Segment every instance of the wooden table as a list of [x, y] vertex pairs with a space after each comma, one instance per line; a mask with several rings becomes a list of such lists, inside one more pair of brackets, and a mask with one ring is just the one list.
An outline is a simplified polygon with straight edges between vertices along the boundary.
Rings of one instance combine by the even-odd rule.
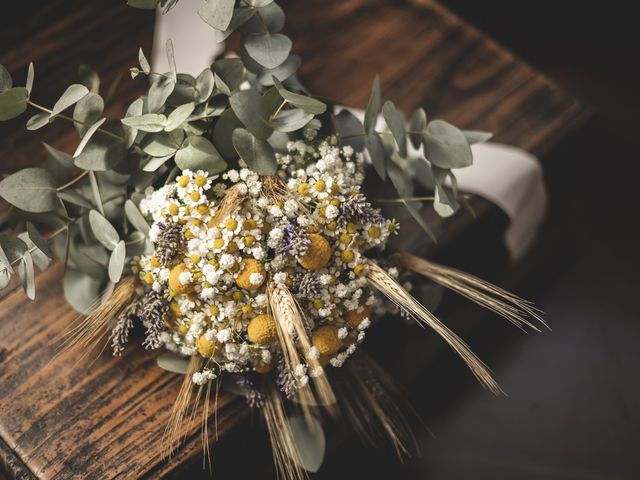
[[[425, 0], [401, 1], [367, 0], [294, 0], [283, 2], [288, 12], [288, 32], [294, 40], [294, 50], [304, 58], [301, 77], [310, 90], [359, 108], [365, 106], [374, 73], [380, 73], [384, 96], [406, 111], [423, 105], [431, 119], [438, 116], [466, 128], [491, 130], [498, 141], [522, 147], [543, 158], [587, 117], [590, 111], [569, 95], [437, 3]], [[161, 460], [161, 436], [182, 379], [155, 367], [154, 354], [131, 348], [118, 360], [104, 355], [92, 363], [79, 363], [73, 354], [56, 355], [54, 340], [77, 315], [63, 301], [60, 284], [61, 267], [56, 265], [38, 277], [38, 301], [28, 302], [21, 291], [13, 291], [0, 302], [0, 476], [20, 479], [85, 478], [162, 478], [201, 460], [201, 444], [195, 431], [170, 463]], [[35, 100], [50, 105], [74, 78], [77, 63], [91, 63], [107, 85], [123, 72], [119, 101], [110, 107], [110, 113], [120, 114], [126, 104], [139, 95], [143, 83], [129, 80], [126, 69], [135, 65], [138, 45], [149, 51], [153, 20], [151, 14], [128, 9], [110, 0], [95, 0], [90, 2], [50, 0], [35, 24], [22, 26], [30, 35], [10, 35], [0, 48], [0, 62], [14, 72], [24, 72], [30, 59], [36, 63]], [[23, 119], [0, 126], [1, 171], [6, 172], [43, 162], [45, 154], [40, 141], [71, 152], [77, 141], [61, 123], [35, 133], [24, 133]], [[219, 402], [218, 425], [220, 439], [245, 419], [248, 413], [241, 400], [222, 395]], [[473, 220], [461, 213], [441, 226], [448, 234], [445, 244], [465, 236]], [[476, 197], [472, 202], [481, 222], [495, 213], [498, 208]], [[6, 221], [6, 208], [0, 211], [0, 221]]]

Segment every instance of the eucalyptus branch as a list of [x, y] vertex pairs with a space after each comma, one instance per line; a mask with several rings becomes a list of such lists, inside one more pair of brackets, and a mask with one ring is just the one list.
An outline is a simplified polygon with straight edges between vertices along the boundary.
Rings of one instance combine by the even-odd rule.
[[57, 192], [60, 192], [70, 187], [88, 175], [90, 171], [88, 170], [82, 173], [76, 177], [72, 179], [65, 184], [61, 186], [56, 189]]
[[[91, 128], [92, 124], [83, 121], [72, 119], [74, 118], [61, 114], [56, 114], [55, 117], [63, 119], [71, 122], [80, 124]], [[98, 128], [96, 131], [124, 142], [125, 138], [111, 132], [102, 128]], [[52, 115], [53, 111], [30, 100], [27, 100], [27, 104], [28, 104], [44, 112], [48, 113]]]
[[436, 197], [432, 196], [417, 196], [419, 197], [397, 198], [382, 198], [374, 199], [375, 202], [384, 203], [403, 203], [407, 202], [428, 201], [434, 201]]
[[270, 120], [272, 120], [276, 118], [283, 108], [287, 103], [287, 99], [283, 100], [279, 107], [277, 109], [272, 116]]

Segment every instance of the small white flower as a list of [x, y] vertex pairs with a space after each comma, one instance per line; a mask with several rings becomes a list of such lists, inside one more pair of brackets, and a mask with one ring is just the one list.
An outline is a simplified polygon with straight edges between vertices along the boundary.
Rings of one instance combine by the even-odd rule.
[[225, 343], [229, 341], [232, 337], [232, 334], [230, 329], [222, 329], [224, 330], [220, 330], [217, 334], [217, 340], [220, 342]]
[[343, 327], [339, 329], [337, 334], [338, 338], [342, 340], [348, 336], [348, 332], [347, 328]]
[[272, 276], [275, 283], [282, 284], [286, 281], [287, 275], [287, 273], [285, 272], [279, 272]]
[[309, 350], [307, 354], [310, 359], [312, 359], [317, 360], [320, 356], [320, 352], [318, 348], [314, 346], [312, 346]]
[[253, 272], [249, 277], [249, 281], [251, 285], [259, 285], [263, 282], [264, 276], [262, 273], [258, 272]]
[[192, 273], [188, 271], [185, 271], [180, 273], [179, 278], [179, 282], [181, 285], [185, 285], [190, 283], [192, 279]]

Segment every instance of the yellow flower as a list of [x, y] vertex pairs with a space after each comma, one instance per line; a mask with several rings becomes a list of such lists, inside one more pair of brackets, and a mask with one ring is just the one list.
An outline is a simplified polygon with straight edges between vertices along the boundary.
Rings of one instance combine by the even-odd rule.
[[317, 270], [325, 266], [331, 258], [331, 250], [329, 242], [321, 235], [313, 233], [307, 236], [310, 242], [307, 252], [299, 261], [300, 265], [304, 268], [310, 270]]
[[253, 308], [251, 305], [247, 304], [246, 304], [242, 306], [241, 310], [244, 315], [248, 315], [253, 312]]
[[[260, 287], [263, 283], [266, 277], [266, 272], [262, 263], [255, 259], [247, 258], [242, 260], [242, 267], [236, 279], [236, 285], [241, 288], [248, 290], [254, 290]], [[262, 275], [262, 281], [256, 284], [252, 284], [250, 280], [251, 274], [258, 273]]]
[[201, 196], [199, 192], [197, 191], [195, 191], [190, 194], [191, 201], [196, 202], [200, 200]]
[[244, 242], [245, 246], [250, 247], [251, 247], [255, 244], [256, 240], [254, 236], [250, 235], [248, 235], [244, 237]]
[[314, 190], [315, 188], [316, 192], [324, 192], [326, 188], [326, 185], [324, 181], [322, 180], [317, 180], [314, 185]]
[[226, 220], [225, 224], [225, 228], [230, 231], [235, 231], [235, 228], [236, 230], [238, 224], [237, 220], [233, 218], [230, 218]]
[[217, 316], [220, 312], [219, 307], [216, 305], [212, 305], [211, 307], [210, 305], [209, 311], [212, 316]]
[[197, 208], [197, 212], [201, 215], [204, 215], [208, 213], [209, 212], [209, 208], [208, 205], [204, 204], [200, 204]]
[[169, 279], [169, 286], [170, 290], [179, 294], [187, 293], [191, 291], [193, 287], [190, 283], [185, 284], [181, 284], [179, 278], [182, 272], [187, 271], [187, 267], [184, 263], [180, 263], [172, 268], [170, 272]]
[[159, 260], [156, 256], [152, 256], [151, 258], [150, 256], [150, 263], [151, 267], [156, 268], [160, 267], [161, 265]]
[[355, 256], [352, 250], [345, 250], [341, 252], [340, 256], [343, 262], [347, 263], [351, 263], [354, 260]]
[[224, 239], [222, 238], [215, 238], [213, 242], [213, 248], [216, 249], [220, 249], [224, 247]]
[[334, 326], [321, 326], [312, 334], [312, 343], [319, 351], [321, 355], [332, 355], [336, 353], [341, 346], [341, 342], [338, 337], [337, 328]]
[[355, 310], [349, 311], [345, 314], [345, 320], [347, 324], [356, 329], [365, 318], [370, 318], [370, 310], [368, 306], [362, 306], [359, 310]]
[[251, 320], [247, 328], [247, 333], [250, 341], [257, 344], [262, 345], [271, 344], [277, 340], [277, 331], [275, 321], [271, 316], [264, 314], [255, 317]]
[[168, 210], [169, 214], [173, 216], [177, 216], [179, 213], [179, 207], [177, 204], [171, 203], [170, 205], [169, 203]]
[[368, 230], [368, 234], [371, 238], [375, 238], [376, 239], [380, 237], [381, 233], [381, 231], [379, 227], [377, 226], [370, 226]]
[[199, 187], [203, 187], [206, 183], [206, 177], [203, 176], [203, 175], [199, 175], [195, 177], [194, 183]]
[[252, 230], [256, 228], [257, 226], [257, 222], [253, 219], [250, 218], [250, 219], [245, 220], [243, 225], [245, 230]]
[[178, 183], [180, 187], [185, 188], [189, 183], [190, 179], [188, 176], [184, 175], [182, 176], [180, 176], [178, 180]]
[[364, 265], [360, 264], [359, 264], [353, 268], [353, 272], [358, 276], [362, 274], [364, 270]]
[[308, 183], [304, 182], [298, 186], [297, 190], [300, 195], [306, 195], [308, 194], [310, 190], [310, 186]]
[[218, 343], [214, 340], [207, 340], [205, 333], [198, 338], [196, 345], [199, 353], [204, 357], [209, 358], [214, 356], [217, 352], [219, 348]]
[[154, 278], [152, 274], [150, 273], [146, 273], [143, 278], [145, 282], [146, 283], [150, 285], [154, 283]]
[[189, 327], [185, 324], [181, 324], [178, 328], [179, 333], [183, 335], [187, 333], [189, 329]]

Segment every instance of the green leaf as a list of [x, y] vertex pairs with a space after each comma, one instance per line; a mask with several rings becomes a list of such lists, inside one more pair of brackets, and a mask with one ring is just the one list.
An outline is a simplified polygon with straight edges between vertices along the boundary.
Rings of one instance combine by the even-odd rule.
[[[127, 159], [127, 150], [124, 144], [124, 140], [116, 139], [97, 130], [97, 126], [102, 130], [106, 130], [118, 135], [124, 135], [120, 122], [114, 123], [105, 122], [101, 125], [95, 126], [96, 132], [88, 131], [83, 139], [90, 136], [90, 141], [82, 147], [82, 152], [76, 157], [74, 162], [77, 167], [85, 170], [102, 171], [106, 171], [112, 169]], [[97, 132], [98, 134], [92, 135]]]
[[219, 152], [222, 154], [224, 158], [229, 160], [238, 157], [232, 141], [232, 137], [234, 129], [245, 127], [236, 116], [232, 109], [227, 109], [222, 115], [214, 127], [213, 138], [214, 144]]
[[156, 362], [159, 367], [167, 371], [174, 373], [185, 375], [187, 374], [189, 362], [189, 358], [177, 355], [173, 353], [168, 352], [162, 354], [157, 357]]
[[160, 132], [146, 135], [141, 144], [143, 151], [149, 155], [155, 157], [166, 157], [174, 154], [181, 148], [184, 138], [184, 131], [180, 130], [175, 130], [171, 132]]
[[63, 288], [66, 301], [79, 313], [85, 315], [91, 313], [99, 303], [98, 302], [101, 293], [102, 281], [82, 272], [72, 269], [66, 269], [63, 281]]
[[124, 267], [126, 255], [126, 244], [122, 239], [115, 247], [110, 256], [109, 264], [108, 269], [109, 278], [113, 283], [117, 283], [121, 278]]
[[373, 132], [365, 137], [365, 146], [368, 152], [375, 170], [382, 180], [386, 180], [387, 154], [383, 143], [378, 133]]
[[268, 124], [268, 120], [261, 109], [262, 97], [255, 89], [236, 91], [229, 99], [231, 107], [238, 118], [251, 133], [257, 138], [261, 140], [266, 140], [273, 132], [273, 128]]
[[65, 202], [85, 208], [94, 208], [93, 204], [78, 192], [74, 190], [65, 190], [58, 193], [58, 197]]
[[4, 288], [10, 283], [13, 272], [14, 272], [9, 259], [8, 259], [1, 242], [1, 237], [0, 239], [0, 289]]
[[274, 175], [277, 170], [277, 163], [273, 149], [268, 142], [258, 139], [248, 131], [240, 128], [234, 131], [232, 137], [233, 144], [240, 157], [244, 160], [249, 168], [260, 175]]
[[52, 211], [60, 205], [56, 195], [56, 189], [53, 179], [48, 171], [42, 168], [28, 168], [19, 171], [11, 175], [0, 182], [0, 196], [11, 204], [24, 211], [35, 213], [40, 213]]
[[407, 142], [404, 119], [393, 103], [394, 102], [388, 101], [383, 104], [383, 115], [387, 124], [393, 135], [398, 147], [398, 151], [401, 157], [406, 158], [407, 156]]
[[485, 142], [492, 138], [493, 134], [490, 132], [474, 130], [461, 130], [470, 145], [481, 143]]
[[218, 38], [218, 42], [222, 42], [241, 26], [250, 19], [256, 14], [256, 9], [247, 7], [239, 7], [235, 9], [232, 18], [228, 26], [225, 30], [220, 32]]
[[170, 159], [175, 155], [173, 154], [162, 157], [154, 157], [150, 158], [148, 162], [144, 164], [142, 170], [145, 172], [154, 172], [163, 165]]
[[74, 124], [81, 137], [85, 135], [89, 128], [100, 119], [104, 109], [104, 101], [100, 95], [96, 93], [91, 92], [77, 102], [74, 111], [73, 118], [75, 122]]
[[244, 47], [249, 55], [257, 62], [261, 65], [267, 68], [272, 69], [282, 64], [288, 57], [291, 51], [292, 43], [290, 39], [284, 35], [278, 33], [274, 34], [270, 33], [254, 33], [244, 38]]
[[10, 89], [13, 85], [13, 81], [9, 71], [2, 65], [0, 63], [0, 91], [6, 90]]
[[34, 131], [47, 125], [50, 123], [50, 114], [46, 112], [40, 112], [31, 117], [27, 122], [26, 128], [31, 131]]
[[174, 49], [172, 40], [169, 38], [166, 42], [166, 53], [170, 70], [172, 80], [175, 82], [177, 81], [177, 71], [175, 59]]
[[81, 83], [87, 87], [89, 91], [96, 94], [99, 92], [100, 84], [100, 80], [98, 74], [92, 69], [86, 65], [79, 65], [79, 75]]
[[78, 84], [73, 84], [67, 88], [60, 98], [55, 104], [52, 110], [51, 116], [54, 117], [73, 105], [90, 92], [84, 85]]
[[198, 15], [208, 24], [212, 27], [217, 30], [225, 31], [229, 26], [233, 15], [235, 0], [206, 0], [198, 11]]
[[207, 171], [211, 174], [219, 173], [223, 171], [227, 168], [227, 164], [211, 142], [202, 136], [190, 136], [184, 142], [181, 147], [177, 152], [175, 156], [176, 165], [182, 170], [189, 169], [194, 171], [201, 170]]
[[10, 273], [14, 272], [11, 266], [11, 262], [16, 262], [24, 255], [28, 248], [24, 241], [18, 237], [6, 232], [0, 232], [0, 248], [2, 248], [3, 252], [0, 256], [2, 258], [1, 262], [5, 265], [5, 269]]
[[91, 210], [89, 213], [89, 222], [93, 233], [96, 238], [103, 246], [109, 250], [113, 250], [120, 241], [120, 238], [116, 230], [107, 219], [96, 210]]
[[[411, 117], [409, 121], [409, 128], [410, 132], [424, 132], [427, 126], [427, 118], [425, 110], [422, 108], [418, 108]], [[409, 133], [409, 137], [413, 146], [417, 149], [419, 148], [422, 142], [422, 133]]]
[[326, 110], [326, 104], [311, 97], [286, 90], [278, 80], [274, 80], [274, 83], [281, 97], [289, 103], [298, 107], [308, 113], [316, 115], [323, 114]]
[[311, 113], [307, 113], [301, 109], [293, 109], [289, 110], [282, 110], [277, 117], [273, 118], [270, 123], [275, 130], [282, 132], [292, 132], [301, 129], [311, 121], [315, 116]]
[[251, 5], [253, 7], [259, 8], [264, 7], [272, 3], [273, 3], [274, 0], [247, 0], [247, 3]]
[[[28, 69], [25, 87], [30, 95], [33, 88], [34, 78], [35, 73], [34, 70], [34, 66], [33, 62], [30, 62]], [[1, 91], [3, 89], [1, 88], [0, 88]]]
[[196, 102], [201, 103], [206, 101], [211, 95], [213, 91], [215, 84], [214, 75], [210, 68], [207, 68], [201, 72], [196, 79], [196, 85], [195, 83], [196, 93], [195, 98]]
[[[215, 61], [211, 68], [216, 76], [221, 79], [224, 84], [228, 86], [230, 92], [234, 91], [239, 88], [240, 84], [244, 81], [246, 71], [242, 61], [240, 58], [223, 58]], [[218, 78], [216, 78], [216, 86], [220, 89]]]
[[424, 152], [427, 159], [435, 166], [446, 169], [467, 167], [471, 165], [473, 160], [471, 150], [468, 142], [464, 134], [456, 127], [442, 120], [435, 120], [430, 122], [427, 128], [427, 133], [423, 136]]
[[129, 199], [125, 202], [124, 207], [125, 213], [128, 219], [132, 226], [143, 233], [148, 234], [150, 227], [147, 221], [138, 208], [132, 200]]
[[163, 114], [147, 113], [139, 116], [127, 117], [120, 120], [125, 125], [142, 131], [155, 133], [163, 131], [167, 125], [168, 121], [167, 117]]
[[40, 251], [45, 255], [51, 259], [53, 258], [53, 254], [46, 240], [42, 237], [40, 233], [36, 228], [31, 222], [27, 222], [26, 226], [27, 228], [27, 233], [29, 238], [38, 249]]
[[258, 81], [265, 86], [269, 86], [274, 85], [274, 78], [279, 81], [285, 81], [297, 71], [301, 64], [301, 59], [299, 55], [292, 54], [279, 66], [273, 69], [264, 69], [262, 68], [256, 73]]
[[33, 258], [29, 252], [25, 252], [18, 266], [18, 272], [21, 279], [23, 288], [28, 298], [32, 300], [35, 299], [35, 274]]
[[98, 130], [105, 122], [107, 118], [102, 118], [89, 127], [85, 133], [75, 152], [74, 153], [73, 157], [76, 158], [81, 154], [93, 136]]
[[182, 123], [186, 121], [193, 112], [196, 105], [192, 102], [187, 104], [179, 106], [170, 113], [166, 123], [165, 130], [170, 131], [174, 130], [179, 127]]
[[151, 86], [148, 93], [147, 101], [148, 111], [152, 113], [160, 110], [165, 104], [175, 87], [176, 83], [171, 77], [165, 76], [158, 76], [153, 79]]
[[364, 123], [364, 128], [366, 133], [371, 133], [375, 128], [377, 117], [380, 111], [381, 105], [380, 78], [377, 74], [374, 79], [370, 98], [365, 112]]
[[127, 0], [127, 5], [135, 8], [142, 9], [151, 10], [156, 8], [160, 0]]
[[30, 254], [32, 262], [40, 271], [44, 271], [50, 264], [52, 259], [41, 251], [33, 242], [27, 232], [23, 232], [17, 236], [24, 241], [28, 248], [28, 250], [25, 254]]
[[262, 31], [266, 27], [267, 31], [273, 33], [279, 32], [283, 29], [285, 22], [285, 15], [283, 10], [274, 1], [268, 5], [255, 9], [255, 13], [259, 14], [254, 17], [243, 26], [242, 30], [245, 35], [258, 31]]
[[143, 48], [140, 48], [138, 54], [138, 58], [140, 66], [140, 67], [144, 73], [149, 74], [151, 70], [151, 68], [149, 62], [146, 57], [142, 49]]
[[28, 90], [22, 87], [16, 87], [0, 92], [0, 121], [10, 120], [19, 116], [27, 109], [27, 103], [29, 95]]
[[[125, 118], [130, 117], [134, 117], [141, 116], [143, 112], [144, 104], [143, 99], [139, 98], [131, 103], [127, 109], [125, 113]], [[123, 131], [125, 135], [125, 146], [127, 149], [131, 147], [135, 141], [138, 131], [136, 128], [123, 124]]]
[[315, 473], [319, 470], [324, 460], [326, 445], [325, 435], [321, 424], [314, 416], [308, 416], [296, 415], [287, 418], [287, 423], [291, 433], [292, 438], [292, 442], [295, 446], [296, 453], [295, 458], [292, 458], [300, 467], [309, 472]]
[[347, 110], [342, 110], [339, 114], [334, 117], [334, 122], [336, 130], [341, 136], [341, 141], [343, 145], [348, 145], [358, 152], [362, 152], [365, 146], [365, 141], [363, 135], [363, 125], [359, 119], [352, 113]]

